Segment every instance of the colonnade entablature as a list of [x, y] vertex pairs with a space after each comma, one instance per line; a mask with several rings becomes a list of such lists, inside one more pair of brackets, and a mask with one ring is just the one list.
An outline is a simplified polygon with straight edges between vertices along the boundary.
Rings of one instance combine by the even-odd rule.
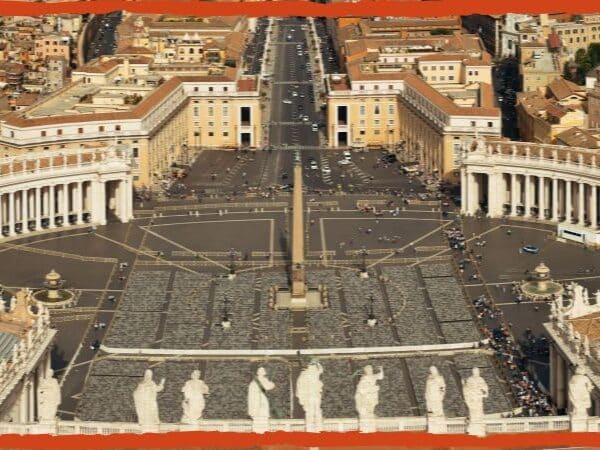
[[0, 238], [10, 237], [35, 231], [50, 230], [59, 226], [63, 227], [87, 223], [95, 225], [104, 225], [107, 221], [107, 214], [114, 214], [119, 221], [127, 222], [133, 215], [131, 160], [128, 147], [123, 145], [111, 145], [98, 147], [84, 147], [76, 149], [65, 149], [59, 152], [53, 151], [33, 152], [11, 157], [0, 158]]
[[483, 213], [490, 217], [517, 216], [563, 223], [594, 231], [598, 230], [600, 205], [598, 203], [600, 183], [600, 159], [595, 150], [557, 145], [506, 141], [484, 141], [480, 138], [472, 148], [463, 150], [461, 162], [461, 213], [468, 215]]

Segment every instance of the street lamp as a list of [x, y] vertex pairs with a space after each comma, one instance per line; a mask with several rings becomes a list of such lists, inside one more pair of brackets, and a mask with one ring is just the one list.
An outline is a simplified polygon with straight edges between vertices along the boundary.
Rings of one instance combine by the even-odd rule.
[[369, 327], [373, 327], [377, 325], [378, 321], [374, 313], [374, 299], [373, 295], [370, 295], [369, 299], [369, 303], [366, 307], [367, 313], [367, 318], [366, 322]]
[[230, 280], [234, 279], [236, 275], [235, 266], [235, 258], [237, 254], [237, 253], [234, 248], [231, 248], [229, 252], [230, 261], [229, 266], [229, 272], [228, 277]]
[[229, 300], [226, 293], [224, 296], [223, 317], [221, 323], [221, 325], [223, 329], [229, 329], [231, 326], [231, 319], [229, 311]]
[[365, 247], [363, 246], [359, 254], [361, 258], [360, 273], [360, 277], [363, 278], [369, 278], [368, 270], [367, 265], [367, 259], [368, 253]]

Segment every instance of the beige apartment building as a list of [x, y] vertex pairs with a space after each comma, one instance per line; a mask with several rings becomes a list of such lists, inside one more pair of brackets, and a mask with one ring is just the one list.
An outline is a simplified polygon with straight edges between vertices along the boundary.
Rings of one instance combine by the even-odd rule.
[[570, 59], [574, 58], [576, 52], [580, 49], [586, 50], [591, 43], [600, 41], [600, 14], [588, 14], [582, 16], [581, 20], [573, 22], [558, 23], [553, 26], [553, 30], [560, 38], [562, 46]]
[[173, 163], [186, 163], [199, 148], [220, 148], [257, 147], [262, 140], [261, 113], [257, 81], [254, 77], [245, 77], [235, 68], [214, 68], [204, 75], [175, 76], [167, 80], [154, 73], [147, 58], [138, 59], [107, 58], [83, 67], [73, 73], [73, 83], [29, 108], [3, 116], [0, 120], [0, 152], [3, 156], [42, 150], [57, 150], [117, 143], [129, 146], [133, 165], [133, 182], [136, 187], [153, 186], [167, 175]]
[[57, 35], [47, 35], [41, 36], [35, 39], [35, 54], [39, 59], [44, 60], [49, 56], [58, 57], [62, 57], [69, 61], [70, 61], [70, 37], [68, 36], [56, 34]]
[[474, 136], [499, 137], [501, 132], [501, 119], [500, 110], [494, 106], [492, 87], [482, 83], [477, 91], [478, 102], [470, 106], [461, 106], [414, 74], [405, 72], [389, 73], [378, 73], [361, 64], [349, 65], [347, 76], [333, 75], [328, 78], [328, 131], [329, 145], [333, 147], [386, 147], [397, 148], [404, 159], [419, 162], [423, 171], [449, 181], [458, 181], [461, 152], [463, 147], [472, 143]]

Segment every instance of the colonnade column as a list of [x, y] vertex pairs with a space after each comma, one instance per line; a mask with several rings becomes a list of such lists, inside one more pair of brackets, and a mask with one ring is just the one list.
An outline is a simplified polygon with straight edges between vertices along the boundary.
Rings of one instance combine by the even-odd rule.
[[578, 225], [583, 226], [585, 226], [585, 184], [583, 183], [578, 183], [578, 194], [579, 198], [578, 211]]
[[558, 179], [553, 177], [552, 182], [552, 214], [551, 219], [555, 221], [558, 221], [558, 211], [559, 199], [560, 199], [558, 191]]
[[546, 202], [545, 197], [545, 180], [543, 176], [539, 176], [538, 179], [538, 218], [545, 220], [545, 206]]
[[42, 188], [39, 187], [35, 188], [35, 226], [36, 230], [41, 230], [42, 226], [41, 225], [42, 210], [41, 205], [41, 189]]
[[465, 168], [461, 168], [461, 210], [463, 214], [468, 214], [467, 191], [467, 173]]
[[82, 223], [83, 215], [83, 182], [77, 182], [73, 193], [74, 197], [74, 201], [75, 223], [80, 224]]
[[510, 215], [514, 217], [517, 213], [517, 176], [514, 172], [511, 175], [511, 200]]
[[69, 185], [68, 183], [63, 185], [63, 206], [62, 210], [63, 218], [63, 226], [65, 226], [69, 225], [69, 212], [70, 208], [69, 203]]
[[129, 222], [130, 216], [128, 209], [128, 192], [129, 192], [128, 188], [128, 184], [127, 180], [121, 180], [119, 183], [119, 192], [120, 212], [120, 216], [121, 222], [125, 223]]
[[592, 229], [596, 229], [598, 224], [597, 219], [597, 212], [598, 214], [597, 205], [597, 189], [598, 187], [594, 185], [590, 185], [591, 191], [591, 198], [590, 217], [591, 225]]
[[106, 225], [106, 181], [93, 181], [91, 188], [92, 192], [91, 213], [91, 219], [92, 223], [100, 225]]
[[24, 233], [29, 233], [28, 220], [29, 216], [28, 205], [29, 207], [28, 190], [26, 189], [21, 191], [21, 202], [22, 212], [21, 229], [21, 233], [26, 234]]
[[572, 200], [571, 183], [569, 180], [565, 180], [566, 199], [565, 200], [565, 219], [567, 223], [571, 223], [572, 215]]
[[525, 189], [525, 204], [524, 217], [527, 217], [531, 215], [532, 197], [532, 189], [531, 176], [529, 175], [525, 175], [524, 177]]
[[9, 224], [9, 228], [8, 235], [10, 236], [14, 236], [15, 234], [15, 199], [14, 192], [10, 192], [8, 202], [9, 202], [8, 207]]
[[54, 228], [56, 227], [55, 220], [55, 185], [50, 185], [49, 187], [49, 191], [48, 195], [49, 197], [48, 208], [49, 224], [49, 228]]
[[502, 208], [500, 199], [503, 192], [499, 191], [502, 189], [502, 174], [490, 173], [488, 176], [488, 191], [487, 195], [488, 199], [488, 217], [498, 217], [501, 213], [501, 208]]

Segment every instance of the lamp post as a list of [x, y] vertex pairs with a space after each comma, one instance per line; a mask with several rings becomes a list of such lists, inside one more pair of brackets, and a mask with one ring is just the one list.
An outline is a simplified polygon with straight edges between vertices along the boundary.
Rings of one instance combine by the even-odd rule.
[[378, 322], [376, 317], [374, 313], [374, 299], [373, 295], [370, 295], [369, 300], [369, 305], [366, 306], [367, 312], [367, 318], [366, 322], [369, 327], [374, 327]]
[[369, 278], [368, 270], [367, 265], [367, 259], [368, 253], [365, 247], [363, 246], [359, 254], [361, 259], [360, 276], [362, 278]]
[[228, 277], [230, 280], [234, 279], [236, 275], [235, 266], [235, 260], [237, 253], [234, 248], [231, 248], [229, 252], [230, 261], [229, 266], [229, 272]]

